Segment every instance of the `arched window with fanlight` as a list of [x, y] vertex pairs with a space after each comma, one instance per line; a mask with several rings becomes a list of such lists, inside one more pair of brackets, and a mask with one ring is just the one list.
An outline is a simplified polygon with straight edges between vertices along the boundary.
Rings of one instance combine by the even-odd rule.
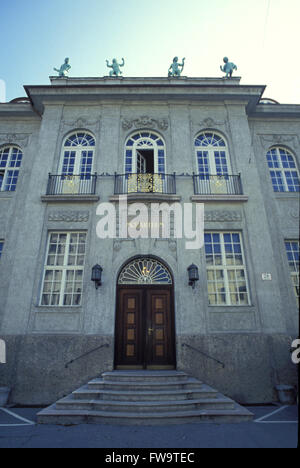
[[274, 192], [299, 192], [299, 172], [297, 168], [295, 158], [293, 154], [287, 149], [283, 147], [276, 146], [269, 149], [266, 156], [270, 174], [272, 184]]
[[125, 146], [125, 173], [143, 173], [141, 174], [150, 173], [166, 173], [165, 150], [165, 144], [162, 138], [157, 134], [151, 131], [139, 131], [130, 136], [127, 140]]
[[226, 140], [219, 134], [213, 131], [206, 130], [197, 135], [194, 142], [198, 174], [194, 178], [194, 186], [196, 194], [206, 194], [210, 195], [217, 194], [242, 194], [240, 175], [232, 175], [228, 148]]
[[0, 148], [0, 191], [15, 191], [17, 184], [23, 155], [21, 149], [16, 146], [8, 145]]
[[48, 194], [90, 194], [95, 192], [95, 180], [96, 176], [92, 175], [95, 147], [95, 138], [91, 133], [84, 131], [76, 131], [67, 136], [63, 142], [62, 153], [59, 166], [59, 176], [51, 177], [48, 187]]
[[170, 175], [166, 174], [166, 149], [164, 140], [160, 135], [152, 131], [144, 130], [135, 132], [127, 138], [125, 145], [124, 170], [125, 174], [116, 177], [115, 193], [134, 193], [145, 192], [149, 193], [153, 192], [174, 194], [176, 192], [175, 175]]
[[63, 152], [61, 162], [61, 174], [66, 175], [77, 175], [84, 176], [92, 173], [95, 144], [95, 140], [92, 134], [82, 131], [73, 133], [65, 139], [63, 146]]
[[210, 175], [228, 175], [230, 172], [230, 162], [228, 156], [228, 150], [227, 145], [223, 137], [215, 132], [207, 131], [199, 133], [195, 140], [195, 146], [197, 161], [199, 175], [204, 177]]
[[124, 267], [123, 268], [119, 276], [118, 283], [120, 285], [147, 285], [151, 284], [156, 285], [172, 285], [172, 278], [170, 273], [164, 265], [159, 261], [153, 258], [149, 257], [142, 257], [133, 260]]

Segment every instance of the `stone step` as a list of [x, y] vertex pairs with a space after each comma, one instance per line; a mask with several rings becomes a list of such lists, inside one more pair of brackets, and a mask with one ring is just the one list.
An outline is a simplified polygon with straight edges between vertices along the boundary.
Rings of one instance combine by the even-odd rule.
[[119, 412], [75, 410], [57, 410], [53, 405], [37, 414], [37, 420], [39, 424], [58, 424], [62, 425], [85, 424], [105, 424], [128, 425], [164, 425], [175, 424], [198, 423], [237, 423], [249, 421], [253, 420], [253, 414], [246, 409], [236, 404], [234, 409], [220, 410], [209, 410], [185, 411], [149, 413], [132, 413]]
[[220, 396], [214, 399], [210, 398], [206, 399], [184, 400], [146, 401], [142, 401], [90, 400], [76, 400], [69, 396], [59, 400], [56, 404], [56, 409], [61, 410], [77, 410], [117, 412], [126, 412], [145, 413], [160, 412], [158, 411], [166, 412], [185, 411], [207, 409], [234, 409], [234, 402], [226, 397]]
[[38, 423], [67, 424], [93, 423], [106, 424], [143, 425], [178, 424], [196, 422], [236, 422], [252, 420], [253, 416], [249, 411], [205, 384], [189, 376], [185, 372], [171, 371], [113, 371], [102, 374], [101, 378], [94, 379], [68, 396], [60, 400], [55, 404], [43, 410], [37, 416]]
[[167, 389], [159, 390], [161, 389], [151, 390], [139, 390], [135, 389], [130, 391], [116, 390], [91, 390], [87, 385], [73, 392], [72, 395], [75, 400], [100, 400], [123, 401], [151, 401], [174, 400], [189, 400], [203, 398], [216, 398], [218, 393], [217, 391], [208, 386], [203, 386], [199, 389], [186, 389], [172, 390]]
[[144, 380], [138, 381], [128, 381], [130, 382], [122, 381], [111, 381], [98, 378], [99, 379], [94, 379], [88, 383], [89, 389], [94, 390], [111, 390], [128, 391], [138, 389], [142, 391], [146, 391], [148, 390], [153, 391], [158, 390], [166, 388], [174, 390], [191, 389], [198, 389], [202, 387], [202, 382], [196, 379], [192, 378], [188, 378], [187, 380], [180, 382], [176, 381], [172, 382], [173, 381], [161, 382], [163, 381], [155, 382], [149, 381], [145, 382]]
[[117, 371], [105, 372], [101, 375], [104, 381], [132, 382], [183, 382], [188, 379], [188, 375], [184, 372], [172, 370], [162, 371], [135, 370], [137, 371], [115, 370]]

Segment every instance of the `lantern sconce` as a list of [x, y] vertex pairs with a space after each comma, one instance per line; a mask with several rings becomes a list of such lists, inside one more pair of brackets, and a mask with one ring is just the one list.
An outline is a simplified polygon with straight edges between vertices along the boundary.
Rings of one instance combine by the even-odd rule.
[[100, 285], [101, 287], [102, 282], [102, 280], [101, 282], [103, 268], [100, 265], [96, 264], [92, 269], [92, 274], [91, 279], [94, 283], [95, 281], [95, 288], [98, 289]]
[[192, 264], [187, 268], [189, 280], [189, 285], [192, 286], [193, 290], [195, 288], [195, 284], [199, 279], [199, 275], [198, 268], [196, 265]]

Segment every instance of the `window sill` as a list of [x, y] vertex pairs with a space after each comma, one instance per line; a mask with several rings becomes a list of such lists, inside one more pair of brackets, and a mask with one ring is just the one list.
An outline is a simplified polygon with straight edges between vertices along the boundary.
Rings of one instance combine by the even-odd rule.
[[41, 314], [45, 313], [46, 314], [54, 313], [75, 314], [81, 313], [82, 307], [83, 306], [46, 306], [38, 305], [40, 306], [35, 306], [35, 312]]
[[100, 200], [100, 197], [97, 195], [75, 195], [71, 194], [73, 195], [45, 195], [41, 196], [41, 201], [44, 202], [60, 202], [67, 203], [78, 202], [82, 203], [91, 202], [96, 202]]
[[13, 198], [15, 193], [17, 192], [14, 191], [0, 191], [0, 199], [9, 199]]
[[300, 192], [274, 192], [276, 200], [277, 199], [281, 199], [285, 198], [290, 199], [299, 199], [300, 195]]
[[235, 305], [237, 306], [231, 305], [222, 305], [224, 306], [218, 305], [208, 305], [209, 309], [210, 312], [217, 313], [224, 313], [222, 312], [230, 313], [245, 312], [245, 313], [249, 312], [254, 312], [255, 310], [255, 306], [253, 305]]
[[200, 202], [198, 203], [205, 202], [247, 202], [248, 200], [248, 196], [244, 195], [239, 195], [219, 194], [214, 194], [210, 195], [194, 195], [189, 198], [193, 202]]

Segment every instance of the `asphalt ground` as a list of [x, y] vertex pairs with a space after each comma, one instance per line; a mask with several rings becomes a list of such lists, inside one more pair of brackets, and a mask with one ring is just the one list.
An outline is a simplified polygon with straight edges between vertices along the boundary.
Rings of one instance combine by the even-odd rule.
[[[35, 420], [40, 408], [0, 408], [0, 448], [84, 448], [127, 449], [127, 454], [129, 449], [153, 449], [174, 450], [208, 448], [296, 448], [298, 441], [298, 406], [287, 406], [271, 405], [265, 406], [246, 407], [255, 415], [253, 422], [226, 424], [205, 423], [161, 426], [121, 426], [94, 424], [89, 425], [85, 424], [70, 426], [48, 425], [36, 425]], [[104, 453], [112, 453], [110, 450]]]

